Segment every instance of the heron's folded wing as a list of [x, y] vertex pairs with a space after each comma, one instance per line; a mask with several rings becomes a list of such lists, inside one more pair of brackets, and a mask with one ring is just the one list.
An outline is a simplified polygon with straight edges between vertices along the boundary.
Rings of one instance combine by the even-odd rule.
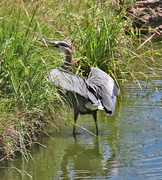
[[91, 76], [87, 81], [88, 85], [92, 87], [93, 91], [94, 90], [101, 100], [102, 104], [103, 105], [105, 110], [107, 114], [112, 115], [114, 115], [115, 111], [116, 101], [116, 96], [119, 95], [119, 90], [114, 81], [110, 76], [101, 70], [93, 67], [92, 69], [91, 67]]
[[81, 95], [87, 98], [88, 97], [87, 95], [87, 91], [85, 81], [84, 79], [80, 77], [73, 74], [71, 74], [65, 71], [62, 71], [58, 69], [54, 69], [52, 70], [51, 71], [49, 77], [50, 81], [52, 81], [55, 86], [60, 87], [69, 91], [77, 93], [80, 95]]
[[59, 69], [52, 69], [50, 73], [49, 78], [53, 83], [56, 86], [78, 94], [86, 98], [90, 99], [93, 105], [96, 106], [100, 106], [101, 104], [100, 100], [97, 98], [96, 97], [93, 93], [88, 90], [86, 80], [74, 74], [72, 74], [68, 72], [64, 71], [60, 71]]

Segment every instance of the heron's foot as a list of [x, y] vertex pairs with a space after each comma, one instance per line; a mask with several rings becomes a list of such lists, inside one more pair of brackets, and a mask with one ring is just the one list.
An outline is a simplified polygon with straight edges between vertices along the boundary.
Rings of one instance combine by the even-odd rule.
[[73, 136], [75, 140], [77, 140], [77, 136], [82, 133], [74, 132], [73, 131]]
[[74, 134], [77, 135], [82, 133], [75, 132]]
[[72, 133], [76, 135], [80, 134], [82, 133], [76, 132]]

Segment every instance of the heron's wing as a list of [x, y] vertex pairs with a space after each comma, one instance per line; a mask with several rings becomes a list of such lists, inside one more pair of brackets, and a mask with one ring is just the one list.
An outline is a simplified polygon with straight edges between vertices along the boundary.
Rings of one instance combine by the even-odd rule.
[[113, 91], [115, 96], [119, 96], [120, 94], [120, 93], [119, 89], [115, 83], [114, 82], [114, 87]]
[[54, 69], [52, 70], [51, 71], [49, 77], [50, 81], [52, 81], [55, 86], [60, 87], [69, 91], [77, 93], [80, 95], [81, 95], [87, 98], [88, 97], [87, 92], [86, 83], [85, 85], [85, 80], [82, 78], [73, 74], [71, 74], [65, 71], [62, 71], [58, 69]]
[[67, 90], [78, 94], [82, 96], [91, 100], [94, 107], [95, 106], [101, 106], [101, 102], [100, 101], [93, 93], [88, 91], [86, 80], [74, 74], [72, 74], [68, 72], [59, 70], [60, 69], [52, 69], [50, 73], [49, 78], [53, 83], [55, 86], [60, 87]]
[[94, 90], [96, 94], [100, 99], [105, 110], [107, 114], [112, 115], [114, 115], [115, 111], [116, 101], [116, 96], [119, 95], [119, 90], [114, 81], [110, 76], [101, 70], [93, 67], [92, 69], [91, 67], [91, 77], [86, 81], [89, 86]]

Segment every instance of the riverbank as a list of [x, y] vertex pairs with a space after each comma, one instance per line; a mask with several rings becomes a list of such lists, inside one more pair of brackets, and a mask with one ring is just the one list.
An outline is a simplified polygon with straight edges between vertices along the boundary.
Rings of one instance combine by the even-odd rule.
[[132, 24], [135, 30], [136, 31], [140, 31], [140, 33], [147, 34], [151, 34], [155, 33], [158, 37], [158, 38], [162, 39], [162, 1], [160, 0], [146, 0], [144, 1], [136, 1], [135, 5], [127, 9], [128, 16], [132, 18]]
[[156, 75], [156, 61], [154, 60], [155, 52], [158, 56], [159, 50], [155, 51], [152, 45], [151, 37], [144, 37], [140, 38], [133, 34], [127, 36], [125, 33], [125, 26], [129, 21], [125, 19], [127, 7], [123, 6], [122, 12], [118, 13], [119, 4], [114, 4], [110, 2], [86, 1], [81, 1], [72, 2], [48, 1], [40, 0], [28, 2], [23, 2], [6, 0], [1, 2], [0, 11], [0, 53], [1, 57], [0, 66], [0, 138], [1, 162], [12, 158], [19, 151], [25, 158], [29, 152], [25, 148], [37, 142], [37, 135], [43, 133], [47, 134], [47, 130], [48, 124], [52, 124], [54, 130], [59, 131], [59, 122], [63, 121], [68, 124], [71, 119], [68, 114], [66, 103], [60, 96], [55, 88], [47, 80], [48, 73], [51, 69], [60, 67], [64, 60], [61, 54], [55, 53], [51, 50], [43, 49], [36, 47], [37, 40], [43, 37], [49, 40], [58, 40], [67, 41], [73, 46], [73, 60], [72, 69], [78, 75], [87, 77], [90, 69], [93, 66], [101, 69], [112, 76], [120, 87], [129, 80], [133, 80], [142, 89], [144, 88], [140, 84], [140, 80], [151, 81], [147, 74], [143, 73], [142, 69], [152, 69]]

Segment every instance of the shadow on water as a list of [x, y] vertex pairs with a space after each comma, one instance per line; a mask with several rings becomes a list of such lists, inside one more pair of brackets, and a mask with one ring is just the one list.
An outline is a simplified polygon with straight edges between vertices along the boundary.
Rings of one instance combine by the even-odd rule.
[[[61, 173], [60, 173], [62, 177], [67, 177], [67, 174], [70, 179], [77, 178], [83, 178], [81, 177], [87, 178], [91, 177], [92, 178], [103, 176], [105, 177], [109, 177], [115, 172], [114, 170], [117, 164], [115, 163], [117, 163], [116, 159], [115, 154], [111, 154], [110, 157], [104, 158], [102, 153], [100, 153], [99, 143], [98, 139], [95, 139], [93, 146], [90, 146], [86, 148], [85, 147], [84, 145], [80, 145], [77, 141], [75, 145], [71, 146], [67, 149], [66, 148], [66, 153], [63, 157], [61, 165]], [[71, 163], [72, 165], [72, 170], [71, 167]]]
[[[105, 116], [104, 112], [99, 112], [98, 116], [99, 134], [100, 138], [97, 138], [82, 129], [78, 127], [79, 134], [76, 141], [72, 135], [72, 127], [67, 126], [63, 126], [60, 134], [57, 134], [50, 128], [51, 135], [54, 139], [45, 136], [41, 139], [41, 143], [47, 147], [36, 146], [32, 148], [31, 152], [32, 158], [30, 156], [28, 161], [23, 161], [22, 158], [17, 156], [12, 165], [14, 168], [9, 168], [5, 167], [0, 169], [0, 179], [4, 180], [21, 179], [30, 179], [29, 174], [34, 180], [65, 179], [109, 179], [113, 180], [126, 179], [152, 179], [160, 180], [162, 176], [162, 105], [162, 72], [160, 72], [160, 76], [153, 77], [153, 73], [150, 73], [158, 89], [158, 93], [153, 89], [151, 93], [148, 87], [142, 94], [138, 89], [135, 84], [127, 84], [124, 89], [124, 94], [121, 102], [117, 105], [116, 113], [114, 117]], [[88, 115], [78, 117], [78, 123], [85, 128], [95, 133], [95, 125], [92, 117]]]

